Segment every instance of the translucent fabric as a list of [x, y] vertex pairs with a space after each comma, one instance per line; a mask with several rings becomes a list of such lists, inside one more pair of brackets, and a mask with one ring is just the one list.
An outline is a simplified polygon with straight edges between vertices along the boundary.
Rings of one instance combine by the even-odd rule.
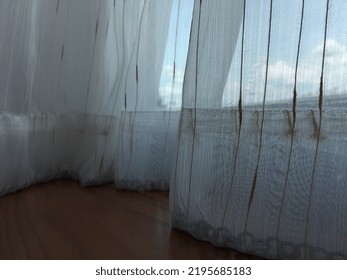
[[[4, 194], [35, 183], [63, 177], [71, 177], [80, 181], [85, 185], [94, 184], [115, 180], [118, 187], [122, 187], [125, 179], [129, 181], [136, 190], [150, 181], [152, 187], [168, 189], [179, 117], [178, 112], [171, 117], [169, 108], [164, 112], [157, 104], [161, 75], [163, 66], [173, 1], [129, 0], [105, 0], [100, 1], [90, 0], [0, 0], [0, 179], [1, 177], [0, 194]], [[160, 166], [160, 170], [152, 171], [153, 166]], [[153, 164], [147, 164], [149, 157]]]
[[187, 231], [196, 237], [213, 243], [268, 258], [319, 259], [347, 258], [347, 132], [346, 123], [347, 25], [345, 19], [347, 1], [341, 0], [113, 0], [0, 0], [0, 196], [38, 182], [67, 177], [73, 178], [85, 185], [114, 181], [116, 188], [136, 190], [170, 190], [170, 207], [173, 227]]
[[173, 225], [190, 233], [200, 239], [207, 240], [219, 246], [225, 246], [269, 258], [300, 259], [324, 259], [347, 258], [347, 186], [346, 87], [345, 83], [347, 48], [345, 13], [347, 9], [347, 2], [338, 0], [248, 1], [203, 1], [195, 1], [190, 43], [183, 92], [183, 103], [179, 132], [177, 156], [173, 174], [170, 199]]

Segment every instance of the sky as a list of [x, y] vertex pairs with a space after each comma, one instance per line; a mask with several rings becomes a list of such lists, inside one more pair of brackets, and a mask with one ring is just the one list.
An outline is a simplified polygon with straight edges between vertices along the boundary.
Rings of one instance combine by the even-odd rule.
[[[302, 0], [284, 1], [273, 1], [271, 32], [266, 99], [268, 103], [287, 101], [292, 99], [297, 50], [301, 17]], [[270, 0], [248, 0], [246, 8], [243, 77], [243, 105], [263, 102], [264, 91], [270, 8]], [[305, 0], [304, 13], [298, 69], [297, 84], [298, 98], [318, 97], [323, 48], [326, 5], [326, 0]], [[174, 109], [180, 108], [185, 65], [188, 47], [193, 4], [193, 0], [181, 0], [179, 13], [178, 36], [176, 56], [176, 75], [174, 87], [172, 83], [172, 77], [174, 50], [174, 40], [176, 32], [177, 13], [179, 0], [174, 0], [166, 53], [159, 92], [164, 106]], [[344, 79], [347, 75], [347, 22], [344, 15], [347, 10], [347, 0], [330, 0], [328, 18], [328, 22], [324, 71], [324, 95], [347, 94], [347, 84]], [[242, 25], [240, 31], [223, 97], [223, 106], [236, 106], [239, 98]]]
[[[181, 99], [184, 75], [189, 42], [190, 31], [193, 9], [193, 0], [173, 0], [173, 5], [170, 23], [167, 46], [166, 52], [164, 60], [160, 88], [159, 90], [164, 106], [173, 109], [181, 109]], [[175, 80], [174, 85], [172, 76], [174, 65], [175, 60]], [[176, 39], [176, 32], [177, 34], [177, 42]], [[175, 41], [176, 43], [176, 49], [175, 46]]]

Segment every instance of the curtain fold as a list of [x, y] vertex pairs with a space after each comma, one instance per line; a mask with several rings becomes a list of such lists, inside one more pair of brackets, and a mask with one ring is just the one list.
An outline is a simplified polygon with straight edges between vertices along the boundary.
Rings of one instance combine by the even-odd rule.
[[219, 246], [225, 246], [268, 258], [301, 259], [332, 259], [347, 258], [346, 227], [347, 195], [346, 188], [346, 130], [343, 125], [346, 121], [345, 99], [346, 93], [345, 85], [341, 82], [345, 74], [346, 38], [342, 35], [346, 26], [341, 20], [347, 5], [342, 1], [325, 0], [319, 1], [204, 1], [195, 1], [194, 12], [183, 94], [183, 102], [175, 167], [172, 180], [170, 200], [173, 225], [190, 233], [200, 239], [207, 240]]
[[[35, 183], [63, 177], [71, 177], [78, 180], [84, 185], [97, 184], [114, 180], [121, 189], [123, 181], [129, 181], [136, 190], [149, 182], [150, 188], [168, 188], [173, 151], [178, 123], [178, 113], [169, 120], [170, 110], [162, 111], [157, 110], [157, 101], [173, 1], [143, 1], [45, 0], [18, 1], [2, 0], [1, 4], [1, 63], [0, 67], [1, 141], [0, 156], [2, 160], [0, 171], [1, 182], [0, 193], [4, 194]], [[162, 171], [152, 172], [151, 168], [159, 165]], [[150, 155], [152, 164], [147, 164]], [[166, 144], [160, 147], [166, 138]]]
[[187, 231], [196, 237], [223, 246], [269, 258], [298, 259], [324, 259], [347, 258], [347, 156], [346, 101], [347, 47], [345, 15], [347, 4], [344, 0], [263, 0], [125, 0], [0, 0], [0, 196], [33, 184], [58, 178], [69, 177], [88, 185], [113, 181], [118, 189], [143, 190], [170, 190], [170, 208], [173, 227]]

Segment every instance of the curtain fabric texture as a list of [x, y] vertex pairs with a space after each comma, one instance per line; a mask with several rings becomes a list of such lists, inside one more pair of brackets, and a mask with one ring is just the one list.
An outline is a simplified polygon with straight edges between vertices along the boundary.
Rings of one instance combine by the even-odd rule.
[[156, 103], [159, 96], [159, 86], [172, 5], [172, 1], [124, 1], [60, 0], [56, 1], [36, 0], [21, 1], [1, 0], [0, 47], [1, 51], [0, 76], [1, 136], [0, 152], [1, 162], [0, 174], [1, 182], [0, 193], [4, 194], [31, 184], [65, 176], [80, 180], [84, 185], [95, 184], [115, 180], [119, 187], [125, 186], [125, 181], [135, 188], [148, 185], [149, 181], [154, 182], [156, 187], [167, 189], [170, 177], [173, 153], [179, 114], [174, 114], [171, 119], [169, 110], [158, 112]]
[[269, 258], [300, 259], [347, 258], [347, 194], [345, 187], [347, 182], [346, 119], [346, 89], [343, 82], [346, 71], [345, 61], [347, 41], [344, 35], [347, 27], [343, 20], [343, 15], [347, 9], [346, 3], [342, 1], [248, 1], [195, 1], [192, 29], [183, 92], [183, 102], [179, 132], [177, 155], [171, 189], [171, 210], [173, 224], [201, 239], [210, 241], [217, 245], [230, 247]]
[[0, 196], [35, 183], [70, 176], [85, 185], [114, 181], [117, 188], [135, 190], [170, 189], [170, 208], [173, 227], [187, 231], [196, 237], [213, 243], [269, 258], [318, 259], [347, 258], [347, 134], [346, 123], [347, 25], [344, 19], [347, 3], [342, 0], [266, 0], [262, 1], [250, 0], [125, 0], [0, 0]]

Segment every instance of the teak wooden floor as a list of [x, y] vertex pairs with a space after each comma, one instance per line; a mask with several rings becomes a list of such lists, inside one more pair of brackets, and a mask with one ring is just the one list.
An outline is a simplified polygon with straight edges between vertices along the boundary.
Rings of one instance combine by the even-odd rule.
[[253, 259], [257, 257], [244, 255], [233, 250], [218, 248], [206, 242], [196, 240], [187, 234], [171, 229], [169, 217], [168, 192], [148, 192], [142, 193], [126, 191], [115, 191], [112, 184], [90, 188], [83, 188], [75, 181], [63, 180], [34, 186], [26, 189], [0, 198], [0, 259]]

